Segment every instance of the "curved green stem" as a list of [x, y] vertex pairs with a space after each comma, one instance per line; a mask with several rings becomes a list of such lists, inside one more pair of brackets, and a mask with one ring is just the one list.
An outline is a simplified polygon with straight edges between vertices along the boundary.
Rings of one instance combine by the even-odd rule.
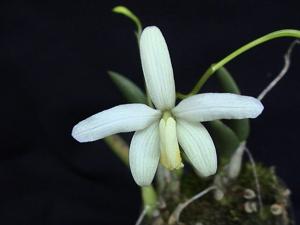
[[218, 62], [214, 64], [211, 65], [201, 77], [196, 84], [190, 93], [186, 95], [180, 93], [176, 94], [179, 99], [182, 99], [187, 97], [198, 93], [202, 87], [211, 76], [212, 75], [220, 68], [241, 54], [247, 51], [252, 48], [270, 40], [283, 37], [291, 37], [300, 38], [300, 32], [299, 30], [287, 29], [283, 29], [285, 30], [281, 30], [270, 33], [259, 38], [241, 47]]
[[136, 26], [137, 30], [136, 29], [135, 34], [138, 40], [139, 40], [142, 30], [142, 25], [140, 19], [130, 10], [127, 7], [123, 6], [119, 5], [121, 6], [117, 6], [112, 9], [113, 12], [124, 15], [125, 16], [132, 20]]

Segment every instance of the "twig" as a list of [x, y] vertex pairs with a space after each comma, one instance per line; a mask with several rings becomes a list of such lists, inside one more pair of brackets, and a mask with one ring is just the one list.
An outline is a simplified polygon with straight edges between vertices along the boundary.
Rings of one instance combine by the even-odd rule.
[[142, 222], [149, 208], [147, 205], [143, 210], [138, 218], [138, 219], [135, 224], [136, 225], [140, 225]]
[[262, 212], [263, 204], [261, 194], [261, 190], [259, 181], [256, 168], [256, 164], [252, 155], [250, 151], [247, 147], [245, 147], [245, 151], [247, 154], [249, 158], [250, 162], [252, 165], [253, 170], [253, 174], [255, 181], [256, 188], [258, 199], [259, 206], [260, 212]]
[[298, 40], [296, 40], [291, 43], [284, 56], [284, 65], [280, 72], [266, 88], [261, 92], [257, 98], [260, 100], [262, 100], [276, 85], [284, 76], [288, 71], [290, 67], [291, 61], [291, 55], [294, 48], [297, 44], [300, 44], [300, 41]]
[[171, 215], [169, 219], [168, 224], [174, 224], [179, 223], [180, 216], [183, 210], [190, 204], [194, 201], [200, 198], [209, 192], [218, 188], [215, 186], [211, 186], [201, 192], [197, 194], [191, 198], [184, 202], [179, 204], [178, 205]]

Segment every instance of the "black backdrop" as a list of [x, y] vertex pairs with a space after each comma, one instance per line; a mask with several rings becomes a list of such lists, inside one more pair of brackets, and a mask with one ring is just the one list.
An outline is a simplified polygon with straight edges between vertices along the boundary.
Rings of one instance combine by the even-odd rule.
[[[178, 91], [187, 92], [200, 75], [211, 63], [215, 62], [243, 44], [271, 31], [286, 28], [300, 28], [299, 4], [295, 1], [219, 1], [215, 0], [203, 1], [122, 1], [35, 1], [4, 1], [0, 2], [0, 58], [1, 125], [0, 172], [0, 224], [57, 224], [61, 225], [76, 224], [133, 224], [139, 213], [139, 191], [129, 172], [101, 141], [81, 145], [71, 138], [70, 134], [73, 125], [88, 116], [102, 110], [125, 102], [106, 74], [106, 70], [113, 69], [123, 73], [141, 85], [143, 80], [136, 42], [133, 32], [134, 27], [130, 21], [123, 17], [111, 13], [111, 8], [119, 4], [126, 5], [139, 15], [145, 25], [156, 25], [161, 28], [169, 46]], [[263, 102], [265, 106], [264, 113], [257, 119], [252, 121], [252, 131], [249, 145], [256, 159], [264, 162], [268, 165], [276, 165], [277, 171], [293, 191], [292, 197], [298, 216], [300, 204], [299, 147], [300, 79], [299, 79], [300, 67], [299, 63], [300, 47], [294, 50], [292, 65], [288, 74], [277, 87]], [[282, 39], [270, 42], [247, 53], [230, 63], [228, 67], [238, 82], [244, 94], [256, 96], [280, 70], [283, 64], [283, 55], [292, 39]], [[214, 91], [213, 78], [206, 87], [206, 91]]]

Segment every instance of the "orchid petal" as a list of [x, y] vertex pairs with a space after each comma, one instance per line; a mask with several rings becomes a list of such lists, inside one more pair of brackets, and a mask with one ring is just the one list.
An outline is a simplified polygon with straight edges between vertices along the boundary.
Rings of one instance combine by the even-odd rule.
[[142, 186], [146, 186], [151, 184], [158, 166], [160, 156], [159, 143], [159, 134], [158, 121], [150, 126], [142, 130], [135, 132], [130, 145], [129, 156], [129, 163], [132, 174], [135, 181], [138, 185]]
[[184, 119], [191, 122], [195, 122], [210, 121], [218, 119], [235, 119], [252, 118], [256, 118], [262, 112], [264, 107], [261, 102], [257, 99], [252, 97], [239, 95], [235, 94], [225, 93], [207, 93], [205, 94], [200, 94], [189, 97], [180, 102], [172, 111], [173, 115], [180, 119]]
[[97, 140], [113, 134], [124, 132], [128, 132], [135, 131], [143, 129], [148, 126], [156, 120], [158, 120], [162, 112], [153, 109], [143, 104], [124, 104], [112, 108], [98, 113], [82, 121], [75, 125], [72, 131], [72, 135], [77, 141], [82, 142], [88, 142]]
[[215, 147], [213, 142], [209, 134], [203, 125], [199, 123], [193, 123], [187, 122], [183, 120], [177, 120], [177, 135], [179, 143], [193, 166], [194, 166], [198, 173], [203, 176], [207, 176], [212, 175], [216, 173], [217, 165], [217, 159]]
[[174, 108], [176, 96], [175, 91], [175, 85], [172, 66], [167, 45], [163, 36], [160, 30], [156, 26], [152, 26], [144, 29], [141, 36], [140, 43], [140, 50], [142, 66], [144, 74], [146, 85], [150, 96], [154, 104], [158, 109], [163, 110]]

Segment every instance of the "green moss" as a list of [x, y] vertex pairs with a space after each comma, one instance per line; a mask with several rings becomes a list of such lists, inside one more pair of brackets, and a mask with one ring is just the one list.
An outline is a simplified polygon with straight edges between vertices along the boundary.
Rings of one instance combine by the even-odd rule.
[[211, 185], [213, 181], [211, 178], [205, 179], [201, 179], [197, 176], [193, 170], [188, 170], [187, 172], [186, 170], [181, 179], [181, 189], [182, 197], [185, 198], [189, 198], [200, 192], [205, 189]]
[[[256, 170], [260, 185], [263, 207], [260, 211], [259, 208], [256, 185], [253, 173], [253, 168], [251, 164], [245, 163], [238, 179], [230, 184], [227, 188], [224, 198], [220, 201], [216, 201], [211, 193], [194, 202], [185, 209], [181, 215], [181, 221], [185, 224], [195, 224], [196, 222], [200, 222], [204, 225], [260, 225], [293, 224], [291, 220], [287, 217], [290, 205], [288, 200], [288, 196], [284, 194], [284, 190], [287, 190], [275, 173], [274, 168], [266, 167], [260, 164], [256, 165]], [[182, 201], [191, 197], [200, 192], [211, 185], [213, 181], [210, 179], [207, 180], [199, 179], [195, 173], [190, 172], [183, 176], [182, 175], [181, 198]], [[275, 203], [279, 204], [283, 206], [283, 213], [278, 216], [272, 215], [270, 208]], [[251, 189], [256, 193], [256, 197], [250, 200], [245, 198], [244, 195], [245, 189]], [[250, 213], [245, 211], [245, 204], [255, 204], [258, 210]]]

